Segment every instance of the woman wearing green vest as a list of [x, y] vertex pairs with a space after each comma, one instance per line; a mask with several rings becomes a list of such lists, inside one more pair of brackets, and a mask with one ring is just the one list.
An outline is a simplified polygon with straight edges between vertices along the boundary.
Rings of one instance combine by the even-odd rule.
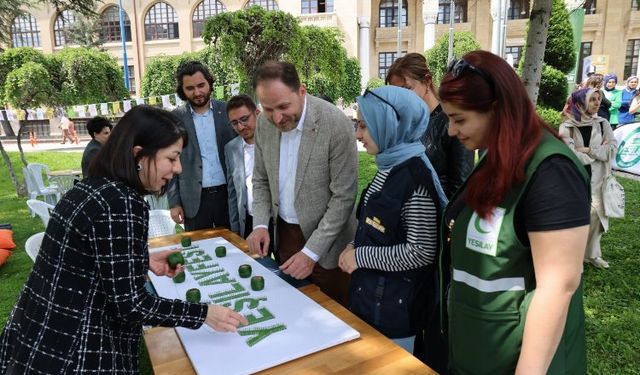
[[452, 198], [445, 211], [442, 235], [442, 254], [440, 259], [443, 317], [449, 341], [449, 363], [452, 374], [586, 374], [586, 361], [581, 281], [582, 265], [589, 225], [589, 184], [586, 172], [575, 156], [537, 115], [521, 81], [511, 66], [499, 57], [484, 51], [474, 51], [451, 63], [438, 91], [442, 105], [449, 118], [449, 135], [457, 137], [469, 150], [486, 149], [485, 154], [465, 183]]

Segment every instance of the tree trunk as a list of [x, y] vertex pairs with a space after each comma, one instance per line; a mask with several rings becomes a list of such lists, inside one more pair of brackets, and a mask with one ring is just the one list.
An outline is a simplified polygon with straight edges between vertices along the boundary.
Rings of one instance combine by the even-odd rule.
[[3, 115], [0, 119], [1, 125], [2, 123], [2, 128], [6, 136], [15, 136], [15, 134], [8, 119], [8, 118], [6, 110], [5, 110], [1, 112], [3, 113]]
[[0, 152], [7, 168], [9, 173], [9, 175], [16, 191], [16, 193], [19, 197], [22, 189], [21, 184], [20, 184], [16, 175], [15, 171], [8, 154], [4, 148], [2, 143], [0, 139]]
[[543, 67], [543, 61], [549, 25], [550, 16], [552, 5], [552, 0], [534, 0], [529, 22], [529, 28], [527, 36], [526, 47], [522, 72], [522, 78], [528, 95], [533, 103], [536, 104], [539, 92], [541, 76]]
[[24, 109], [25, 115], [25, 120], [20, 120], [19, 123], [19, 127], [17, 137], [16, 139], [17, 143], [18, 151], [19, 149], [20, 158], [25, 167], [29, 164], [28, 163], [25, 157], [23, 149], [21, 143], [21, 139], [24, 125], [28, 119], [28, 111]]

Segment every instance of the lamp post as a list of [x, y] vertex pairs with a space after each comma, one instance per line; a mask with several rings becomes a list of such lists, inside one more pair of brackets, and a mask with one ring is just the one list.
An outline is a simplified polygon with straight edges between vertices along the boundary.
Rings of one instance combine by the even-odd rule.
[[455, 0], [450, 0], [450, 5], [449, 34], [448, 57], [448, 62], [452, 61], [453, 59], [454, 33], [454, 24], [455, 4]]
[[127, 52], [126, 45], [124, 18], [124, 12], [122, 4], [122, 0], [119, 0], [119, 12], [120, 30], [123, 52], [123, 56], [124, 64], [123, 68], [124, 72], [124, 83], [127, 91], [130, 91], [129, 79], [128, 64]]
[[402, 31], [401, 27], [402, 19], [402, 6], [403, 0], [398, 0], [397, 13], [397, 53], [396, 58], [400, 58], [402, 50], [401, 48], [402, 38]]

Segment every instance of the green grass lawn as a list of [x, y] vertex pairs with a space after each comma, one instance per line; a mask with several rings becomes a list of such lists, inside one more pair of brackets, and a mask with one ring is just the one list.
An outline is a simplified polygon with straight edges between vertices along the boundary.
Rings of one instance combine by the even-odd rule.
[[[637, 232], [640, 227], [640, 182], [619, 178], [626, 190], [626, 219], [612, 219], [610, 231], [603, 237], [602, 244], [604, 256], [611, 264], [611, 269], [604, 270], [587, 267], [584, 276], [585, 304], [589, 370], [589, 374], [640, 374], [640, 271], [640, 237]], [[31, 218], [27, 211], [26, 198], [16, 196], [4, 164], [0, 162], [0, 222], [10, 222], [14, 228], [14, 239], [18, 247], [5, 265], [0, 270], [0, 329], [3, 328], [20, 291], [29, 274], [32, 264], [24, 250], [24, 243], [30, 235], [45, 230], [39, 218]], [[81, 153], [52, 152], [26, 153], [27, 161], [47, 163], [52, 170], [61, 169], [76, 169], [80, 166]], [[359, 192], [366, 186], [376, 171], [372, 156], [360, 152]], [[152, 374], [144, 345], [141, 351], [141, 374]], [[22, 180], [21, 165], [17, 153], [9, 153], [19, 176]]]

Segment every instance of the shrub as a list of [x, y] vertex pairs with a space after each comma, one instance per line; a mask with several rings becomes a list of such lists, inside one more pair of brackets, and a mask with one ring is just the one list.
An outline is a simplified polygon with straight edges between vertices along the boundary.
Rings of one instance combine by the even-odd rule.
[[541, 77], [539, 97], [538, 98], [538, 103], [543, 106], [551, 108], [561, 111], [566, 101], [568, 95], [567, 78], [563, 72], [544, 63]]
[[[425, 54], [428, 66], [433, 75], [433, 81], [437, 86], [446, 72], [448, 61], [448, 34], [443, 34], [438, 40], [432, 48], [425, 52]], [[481, 49], [480, 44], [474, 39], [473, 34], [466, 32], [454, 32], [454, 49], [453, 54], [455, 58], [459, 58], [469, 52]]]
[[560, 124], [562, 120], [560, 111], [550, 108], [539, 105], [536, 108], [537, 114], [541, 117], [543, 121], [553, 128], [558, 129]]

